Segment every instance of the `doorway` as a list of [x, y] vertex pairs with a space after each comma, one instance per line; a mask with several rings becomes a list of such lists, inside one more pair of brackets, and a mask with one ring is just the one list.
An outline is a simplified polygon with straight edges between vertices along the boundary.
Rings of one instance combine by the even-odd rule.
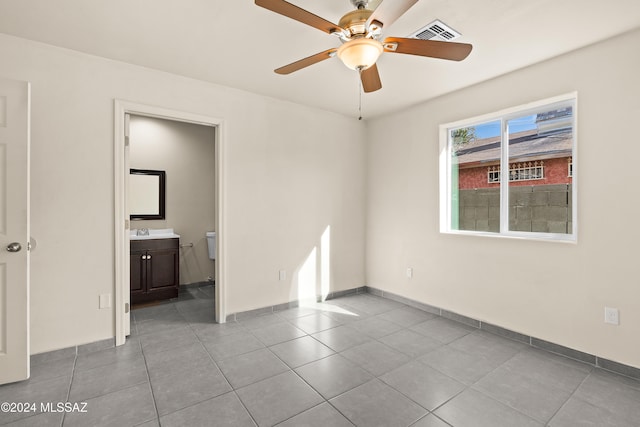
[[126, 336], [130, 333], [130, 265], [129, 232], [134, 226], [127, 215], [129, 211], [128, 201], [129, 157], [129, 116], [144, 117], [213, 127], [214, 160], [215, 178], [215, 223], [217, 246], [214, 277], [215, 285], [215, 321], [222, 324], [226, 319], [225, 302], [225, 256], [224, 243], [225, 231], [224, 224], [225, 196], [224, 173], [224, 143], [223, 120], [216, 118], [116, 100], [115, 105], [114, 153], [115, 223], [115, 307], [116, 345], [124, 344]]

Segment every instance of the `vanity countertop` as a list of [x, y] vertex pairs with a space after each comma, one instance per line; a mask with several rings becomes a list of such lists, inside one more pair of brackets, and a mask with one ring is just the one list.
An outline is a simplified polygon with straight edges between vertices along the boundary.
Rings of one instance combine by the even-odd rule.
[[130, 229], [130, 240], [142, 240], [161, 239], [176, 238], [180, 238], [180, 235], [176, 234], [172, 228], [166, 229], [148, 229], [148, 235], [138, 235], [138, 229]]

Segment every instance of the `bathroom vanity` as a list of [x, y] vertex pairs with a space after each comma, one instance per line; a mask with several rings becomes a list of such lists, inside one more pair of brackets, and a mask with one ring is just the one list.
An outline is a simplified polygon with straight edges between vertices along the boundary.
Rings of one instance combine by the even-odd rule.
[[148, 230], [149, 234], [141, 235], [133, 234], [138, 231], [133, 229], [130, 238], [130, 295], [131, 304], [141, 303], [177, 297], [179, 288], [179, 235], [174, 234], [172, 228], [163, 230]]

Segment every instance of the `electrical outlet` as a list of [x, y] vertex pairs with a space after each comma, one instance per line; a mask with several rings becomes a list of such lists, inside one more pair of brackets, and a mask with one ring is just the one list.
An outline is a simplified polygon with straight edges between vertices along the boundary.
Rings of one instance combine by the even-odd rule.
[[413, 268], [407, 268], [406, 273], [406, 277], [408, 278], [412, 278], [413, 276]]
[[605, 307], [605, 317], [604, 319], [605, 323], [616, 325], [619, 325], [619, 310], [616, 308]]
[[286, 270], [279, 270], [279, 280], [282, 281], [286, 280]]

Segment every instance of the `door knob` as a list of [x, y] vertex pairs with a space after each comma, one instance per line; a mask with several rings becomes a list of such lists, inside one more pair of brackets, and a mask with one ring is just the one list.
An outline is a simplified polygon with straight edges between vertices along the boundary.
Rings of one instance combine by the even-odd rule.
[[22, 248], [19, 242], [13, 242], [8, 245], [6, 249], [9, 252], [19, 252]]

